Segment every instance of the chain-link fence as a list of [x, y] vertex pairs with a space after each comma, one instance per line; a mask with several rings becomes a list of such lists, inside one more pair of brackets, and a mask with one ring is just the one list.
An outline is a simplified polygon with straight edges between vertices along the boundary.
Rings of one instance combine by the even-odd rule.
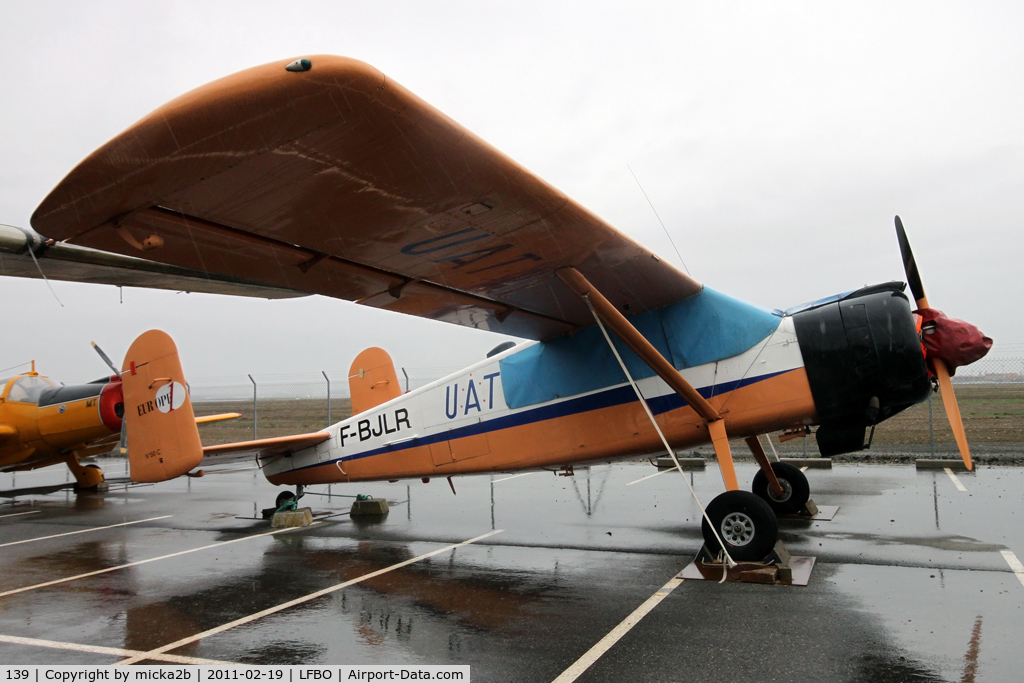
[[1020, 357], [996, 357], [992, 358], [986, 357], [970, 365], [957, 369], [956, 374], [953, 378], [954, 383], [963, 384], [1013, 384], [1024, 383], [1024, 358]]

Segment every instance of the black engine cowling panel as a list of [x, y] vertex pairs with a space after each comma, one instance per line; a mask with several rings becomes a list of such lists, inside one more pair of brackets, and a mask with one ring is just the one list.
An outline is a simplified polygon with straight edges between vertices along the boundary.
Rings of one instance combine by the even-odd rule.
[[838, 300], [798, 312], [792, 316], [820, 423], [816, 438], [823, 457], [863, 449], [865, 429], [927, 398], [930, 382], [910, 303], [903, 293], [904, 283], [893, 282], [861, 289]]

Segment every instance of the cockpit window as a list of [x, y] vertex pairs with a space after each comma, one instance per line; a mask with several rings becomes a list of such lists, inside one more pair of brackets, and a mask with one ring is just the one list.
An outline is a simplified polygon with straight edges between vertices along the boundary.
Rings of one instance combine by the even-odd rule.
[[8, 400], [13, 402], [38, 403], [41, 394], [46, 390], [55, 386], [44, 378], [39, 376], [22, 376], [13, 383], [8, 393]]

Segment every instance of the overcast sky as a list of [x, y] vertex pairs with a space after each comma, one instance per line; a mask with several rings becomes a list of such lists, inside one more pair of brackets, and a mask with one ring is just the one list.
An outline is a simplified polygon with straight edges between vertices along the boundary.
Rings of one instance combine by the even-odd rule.
[[[1021, 269], [1024, 192], [1024, 5], [1017, 3], [637, 3], [598, 7], [591, 3], [354, 3], [300, 2], [0, 3], [0, 222], [27, 227], [32, 211], [69, 170], [97, 147], [167, 100], [221, 76], [272, 60], [324, 53], [356, 57], [380, 69], [623, 231], [674, 262], [675, 253], [626, 166], [631, 166], [662, 217], [694, 277], [716, 289], [769, 308], [782, 308], [870, 283], [904, 278], [893, 228], [894, 213], [906, 223], [932, 306], [977, 324], [1001, 346], [1024, 342], [1024, 325], [1017, 314], [1024, 292]], [[0, 278], [0, 308], [6, 329], [0, 349], [0, 369], [35, 357], [42, 373], [70, 383], [104, 374], [88, 345], [94, 339], [118, 361], [136, 334], [156, 326], [177, 338], [187, 374], [197, 377], [345, 370], [359, 349], [378, 344], [406, 367], [465, 365], [479, 358], [502, 337], [321, 298], [269, 302], [127, 289], [120, 305], [116, 288], [54, 282], [60, 306], [42, 282]]]

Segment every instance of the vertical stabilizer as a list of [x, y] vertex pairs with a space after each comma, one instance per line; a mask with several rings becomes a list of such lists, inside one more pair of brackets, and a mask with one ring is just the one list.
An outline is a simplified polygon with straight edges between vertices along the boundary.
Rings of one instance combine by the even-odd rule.
[[176, 346], [170, 336], [159, 330], [150, 330], [138, 337], [127, 352], [122, 371], [126, 435], [131, 479], [136, 482], [158, 482], [178, 477], [198, 466], [203, 457], [202, 447], [185, 379], [181, 367]]
[[349, 372], [349, 381], [353, 414], [357, 414], [375, 407], [401, 395], [402, 391], [391, 358], [387, 352], [380, 348], [370, 347], [359, 354], [354, 360]]

